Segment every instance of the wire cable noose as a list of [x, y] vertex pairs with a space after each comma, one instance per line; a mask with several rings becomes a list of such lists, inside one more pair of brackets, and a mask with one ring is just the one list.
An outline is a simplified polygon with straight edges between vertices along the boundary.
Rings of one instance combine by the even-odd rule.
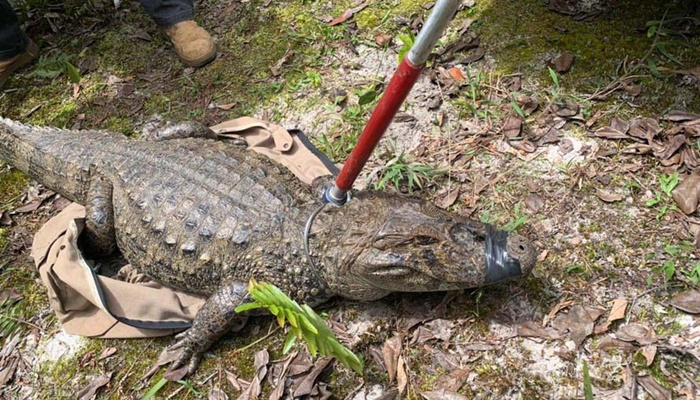
[[309, 237], [311, 228], [313, 221], [319, 213], [323, 210], [327, 203], [323, 202], [318, 208], [314, 210], [307, 221], [305, 226], [303, 239], [304, 243], [304, 248], [305, 254], [311, 268], [316, 269], [316, 267], [311, 256], [309, 248]]

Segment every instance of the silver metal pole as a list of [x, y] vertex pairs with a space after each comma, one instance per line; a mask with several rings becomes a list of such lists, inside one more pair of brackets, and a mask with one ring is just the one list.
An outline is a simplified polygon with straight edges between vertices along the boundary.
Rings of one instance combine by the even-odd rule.
[[452, 19], [462, 1], [463, 0], [438, 0], [420, 32], [407, 56], [409, 60], [415, 65], [421, 65], [426, 62], [430, 53]]

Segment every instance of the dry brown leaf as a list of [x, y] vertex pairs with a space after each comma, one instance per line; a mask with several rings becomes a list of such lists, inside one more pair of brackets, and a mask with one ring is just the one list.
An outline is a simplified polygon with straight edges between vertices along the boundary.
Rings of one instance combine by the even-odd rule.
[[19, 363], [19, 357], [13, 357], [8, 359], [7, 359], [5, 363], [0, 368], [0, 388], [4, 387], [6, 383], [10, 382], [14, 376]]
[[555, 305], [543, 319], [542, 326], [544, 327], [562, 310], [574, 304], [572, 300], [563, 299]]
[[634, 341], [638, 343], [643, 346], [654, 343], [656, 341], [656, 337], [653, 329], [647, 327], [639, 324], [627, 324], [620, 327], [616, 333], [617, 338], [623, 341], [630, 342]]
[[272, 378], [273, 373], [268, 374], [268, 380], [274, 388], [270, 395], [268, 400], [278, 400], [282, 398], [284, 393], [285, 385], [288, 374], [289, 366], [296, 357], [298, 352], [294, 352], [289, 355], [283, 360], [275, 364], [273, 371], [277, 370], [279, 373], [274, 376], [274, 381]]
[[235, 390], [239, 392], [243, 390], [243, 386], [240, 381], [239, 377], [232, 372], [227, 370], [225, 370], [225, 372], [227, 380]]
[[606, 126], [608, 127], [604, 127], [597, 129], [599, 130], [594, 131], [594, 135], [598, 137], [609, 139], [628, 139], [629, 137], [627, 134], [610, 126]]
[[687, 142], [686, 138], [683, 134], [678, 134], [665, 141], [660, 149], [654, 151], [654, 155], [662, 160], [666, 160], [670, 158]]
[[540, 146], [547, 144], [554, 144], [559, 143], [561, 136], [561, 132], [557, 129], [552, 127], [547, 129], [545, 133], [537, 140], [537, 144]]
[[558, 73], [565, 73], [570, 71], [573, 62], [575, 58], [573, 54], [569, 52], [565, 52], [558, 57], [554, 60], [555, 68]]
[[393, 382], [396, 376], [398, 360], [400, 355], [402, 339], [398, 334], [387, 340], [386, 340], [382, 348], [382, 352], [383, 360], [387, 370], [388, 375], [389, 383]]
[[375, 37], [375, 42], [380, 46], [390, 45], [393, 39], [392, 35], [379, 33]]
[[458, 185], [454, 185], [450, 191], [439, 201], [437, 202], [437, 206], [443, 209], [447, 209], [454, 204], [459, 196], [460, 188]]
[[610, 321], [606, 321], [595, 325], [593, 333], [596, 335], [606, 332], [609, 328], [611, 324], [611, 322]]
[[13, 210], [13, 213], [30, 213], [36, 211], [41, 205], [47, 197], [45, 196], [40, 196], [25, 204]]
[[347, 9], [339, 16], [333, 19], [329, 24], [331, 26], [339, 25], [346, 21], [362, 10], [367, 7], [367, 4], [362, 4], [357, 7], [351, 9]]
[[460, 394], [459, 393], [443, 389], [441, 390], [437, 390], [431, 391], [421, 392], [421, 395], [427, 400], [468, 400], [469, 398]]
[[525, 140], [515, 141], [509, 141], [508, 144], [517, 150], [520, 150], [526, 153], [531, 153], [536, 152], [537, 148], [533, 143], [526, 139]]
[[453, 79], [458, 82], [462, 82], [466, 81], [466, 79], [460, 69], [456, 67], [453, 67], [447, 70], [447, 71], [452, 79]]
[[624, 318], [626, 310], [628, 303], [625, 298], [619, 298], [614, 300], [613, 301], [611, 307], [610, 314], [607, 320], [608, 322], [612, 322]]
[[650, 375], [646, 375], [648, 376], [638, 377], [637, 379], [644, 389], [656, 400], [672, 400], [672, 392], [661, 385]]
[[111, 372], [106, 375], [101, 375], [97, 377], [89, 384], [77, 393], [76, 396], [79, 400], [88, 400], [93, 399], [96, 394], [98, 390], [109, 383], [111, 379], [112, 374]]
[[283, 65], [288, 62], [288, 60], [292, 58], [295, 54], [295, 52], [289, 47], [284, 54], [280, 60], [278, 60], [276, 64], [270, 68], [272, 76], [276, 77], [280, 75], [281, 73], [280, 71]]
[[522, 121], [519, 116], [511, 114], [505, 118], [502, 129], [505, 135], [508, 139], [512, 139], [520, 136], [522, 131]]
[[638, 347], [631, 343], [620, 340], [613, 337], [609, 335], [605, 335], [598, 343], [597, 349], [602, 350], [609, 350], [611, 349], [627, 351], [634, 351], [638, 349]]
[[104, 350], [98, 358], [98, 361], [100, 361], [112, 356], [113, 355], [117, 352], [117, 348], [115, 347], [109, 347]]
[[450, 367], [451, 371], [449, 374], [439, 376], [435, 383], [434, 390], [440, 390], [438, 391], [446, 390], [452, 392], [456, 392], [460, 390], [466, 382], [471, 372], [470, 370], [458, 368]]
[[22, 295], [13, 290], [4, 290], [0, 292], [0, 304], [10, 305], [22, 299], [23, 297]]
[[598, 188], [596, 191], [597, 194], [600, 199], [605, 202], [610, 203], [621, 201], [624, 197], [620, 194], [616, 193], [613, 193], [607, 190]]
[[408, 378], [405, 367], [405, 363], [403, 357], [399, 356], [398, 360], [397, 369], [397, 384], [400, 396], [405, 392], [408, 382]]
[[700, 314], [700, 290], [689, 290], [677, 294], [672, 297], [669, 303], [674, 307], [691, 314]]
[[229, 400], [229, 398], [227, 394], [222, 390], [218, 387], [214, 387], [208, 394], [208, 400]]
[[556, 329], [561, 335], [566, 335], [579, 347], [588, 336], [593, 333], [594, 322], [585, 308], [579, 305], [575, 305], [571, 307], [566, 315], [558, 315], [552, 322], [552, 327]]
[[549, 327], [544, 328], [538, 323], [534, 321], [527, 321], [517, 326], [517, 335], [521, 337], [533, 337], [545, 339], [550, 340], [554, 339], [558, 339], [560, 336], [557, 331]]
[[662, 120], [677, 122], [691, 121], [692, 120], [700, 119], [700, 114], [696, 114], [685, 111], [679, 110], [673, 110], [668, 112], [661, 117]]
[[268, 371], [267, 366], [269, 362], [269, 354], [267, 350], [263, 349], [254, 354], [254, 364], [255, 374], [247, 389], [240, 394], [237, 400], [248, 400], [257, 399], [261, 392], [261, 384]]
[[316, 381], [318, 377], [329, 364], [333, 361], [333, 357], [324, 357], [319, 359], [318, 359], [313, 368], [304, 378], [301, 382], [298, 387], [296, 387], [293, 393], [293, 397], [296, 398], [307, 395], [312, 393], [313, 390], [316, 385]]
[[537, 262], [541, 262], [545, 260], [548, 254], [548, 250], [545, 249], [539, 254], [537, 258]]
[[237, 103], [233, 102], [235, 103], [219, 104], [217, 104], [216, 107], [217, 108], [224, 111], [231, 110]]
[[640, 350], [641, 354], [645, 357], [646, 361], [646, 365], [649, 366], [653, 363], [657, 351], [657, 347], [654, 345], [649, 345], [642, 347]]
[[633, 97], [639, 96], [640, 95], [642, 90], [642, 86], [629, 81], [624, 80], [620, 82], [622, 86], [626, 93]]
[[629, 125], [629, 129], [627, 133], [631, 136], [639, 139], [643, 141], [651, 142], [655, 136], [659, 134], [662, 130], [658, 123], [655, 119], [649, 118], [636, 118], [631, 121]]
[[551, 104], [551, 109], [554, 114], [560, 117], [565, 118], [569, 118], [573, 117], [578, 114], [580, 110], [580, 105], [569, 99], [565, 99], [559, 103], [556, 102]]
[[524, 200], [526, 208], [531, 214], [535, 214], [545, 205], [544, 200], [541, 195], [535, 194], [529, 194]]
[[454, 322], [448, 320], [442, 319], [436, 319], [425, 324], [426, 328], [430, 330], [434, 338], [445, 341], [449, 341], [453, 333], [454, 329]]
[[0, 214], [0, 226], [11, 226], [13, 222], [13, 221], [8, 211], [2, 211]]
[[598, 307], [588, 306], [583, 307], [585, 308], [591, 319], [591, 320], [595, 321], [603, 314], [605, 310], [601, 308]]
[[672, 191], [672, 196], [679, 209], [686, 214], [691, 214], [697, 210], [700, 200], [700, 175], [696, 174], [692, 174], [685, 179]]

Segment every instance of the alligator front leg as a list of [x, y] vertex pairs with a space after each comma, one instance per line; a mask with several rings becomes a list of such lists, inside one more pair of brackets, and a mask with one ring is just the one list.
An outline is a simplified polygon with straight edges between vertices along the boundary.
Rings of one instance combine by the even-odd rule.
[[81, 236], [81, 240], [85, 247], [86, 252], [92, 256], [103, 256], [111, 254], [116, 249], [116, 243], [114, 217], [114, 211], [112, 201], [112, 196], [113, 188], [111, 182], [99, 174], [91, 175], [87, 196], [86, 207], [85, 229]]
[[171, 367], [172, 371], [187, 365], [187, 375], [192, 374], [196, 369], [204, 353], [223, 335], [241, 322], [245, 323], [246, 317], [242, 316], [235, 312], [235, 308], [242, 304], [247, 294], [246, 284], [234, 282], [223, 286], [208, 299], [196, 315], [191, 328], [177, 335], [178, 342], [171, 346], [168, 350], [184, 349], [184, 351]]

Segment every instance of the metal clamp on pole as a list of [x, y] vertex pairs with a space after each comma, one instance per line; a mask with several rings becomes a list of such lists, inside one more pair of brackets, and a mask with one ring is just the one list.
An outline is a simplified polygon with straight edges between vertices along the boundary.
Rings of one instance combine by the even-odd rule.
[[418, 78], [423, 67], [435, 45], [452, 19], [462, 0], [438, 0], [433, 10], [406, 57], [402, 60], [362, 133], [356, 145], [335, 181], [334, 185], [325, 190], [323, 201], [335, 205], [344, 205], [349, 198], [347, 194], [356, 179]]

